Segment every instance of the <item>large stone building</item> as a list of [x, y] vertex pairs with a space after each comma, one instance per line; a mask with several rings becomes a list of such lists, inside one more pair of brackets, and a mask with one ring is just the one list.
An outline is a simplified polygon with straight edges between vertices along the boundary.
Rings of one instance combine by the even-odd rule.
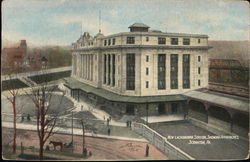
[[186, 98], [182, 94], [185, 92], [208, 86], [208, 36], [199, 34], [188, 34], [163, 32], [156, 30], [149, 30], [149, 26], [139, 23], [135, 23], [129, 27], [131, 32], [123, 32], [106, 36], [100, 33], [93, 37], [86, 32], [73, 44], [72, 55], [72, 78], [67, 80], [68, 84], [66, 84], [71, 91], [71, 95], [79, 100], [89, 100], [112, 114], [119, 115], [127, 114], [138, 116], [168, 114], [186, 114], [185, 110]]

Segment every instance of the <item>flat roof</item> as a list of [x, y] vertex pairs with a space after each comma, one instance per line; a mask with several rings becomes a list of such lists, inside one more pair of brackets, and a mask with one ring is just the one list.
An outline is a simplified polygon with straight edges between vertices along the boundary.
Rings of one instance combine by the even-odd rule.
[[124, 36], [137, 35], [142, 36], [140, 35], [147, 36], [164, 36], [168, 37], [166, 36], [175, 37], [187, 37], [204, 38], [208, 38], [208, 35], [202, 34], [197, 34], [181, 33], [177, 33], [161, 32], [154, 32], [151, 31], [147, 32], [122, 32], [109, 35], [103, 37], [100, 39], [106, 39], [110, 37]]
[[151, 96], [130, 96], [120, 95], [101, 88], [97, 88], [81, 82], [71, 77], [67, 77], [69, 78], [64, 78], [65, 82], [64, 85], [70, 88], [71, 89], [80, 89], [86, 92], [87, 93], [91, 93], [106, 99], [110, 101], [116, 102], [120, 102], [139, 103], [149, 103], [158, 102], [177, 101], [183, 101], [187, 99], [185, 96], [179, 95], [169, 95]]
[[244, 100], [233, 98], [228, 96], [218, 95], [220, 94], [209, 93], [197, 91], [190, 91], [183, 94], [184, 95], [188, 97], [200, 100], [214, 104], [224, 106], [222, 107], [227, 107], [241, 111], [248, 112], [249, 112], [249, 100]]

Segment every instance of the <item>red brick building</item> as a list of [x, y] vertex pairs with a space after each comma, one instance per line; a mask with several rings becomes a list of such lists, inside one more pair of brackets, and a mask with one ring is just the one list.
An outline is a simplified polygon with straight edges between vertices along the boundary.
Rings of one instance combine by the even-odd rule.
[[19, 72], [22, 71], [23, 67], [24, 58], [27, 56], [27, 47], [26, 40], [22, 40], [21, 39], [20, 44], [18, 47], [4, 48], [2, 52], [2, 70], [6, 72], [8, 70]]

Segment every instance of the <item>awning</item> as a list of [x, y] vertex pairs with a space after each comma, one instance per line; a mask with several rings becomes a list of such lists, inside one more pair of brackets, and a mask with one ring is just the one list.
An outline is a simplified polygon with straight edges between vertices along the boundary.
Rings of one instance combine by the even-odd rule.
[[150, 103], [159, 102], [178, 101], [183, 101], [187, 99], [185, 96], [179, 95], [169, 95], [151, 96], [130, 96], [120, 95], [109, 91], [104, 89], [94, 87], [81, 82], [71, 77], [63, 79], [65, 81], [64, 85], [71, 89], [80, 89], [86, 92], [87, 93], [91, 93], [98, 96], [113, 102], [120, 102], [139, 103]]
[[219, 105], [223, 107], [226, 107], [234, 109], [241, 111], [248, 112], [249, 110], [249, 101], [247, 100], [239, 99], [231, 97], [225, 95], [225, 96], [214, 93], [205, 92], [195, 91], [190, 91], [183, 94], [184, 95], [191, 98], [196, 99], [214, 104]]

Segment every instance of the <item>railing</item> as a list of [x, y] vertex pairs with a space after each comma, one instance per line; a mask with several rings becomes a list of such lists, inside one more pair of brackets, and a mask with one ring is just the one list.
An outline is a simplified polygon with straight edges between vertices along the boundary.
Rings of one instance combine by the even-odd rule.
[[[72, 118], [71, 116], [67, 117], [62, 116], [64, 117], [57, 117], [56, 122], [56, 126], [65, 128], [69, 128], [72, 127], [72, 119], [73, 121], [73, 127], [76, 128], [82, 129], [81, 118]], [[36, 116], [30, 116], [30, 121], [27, 120], [27, 116], [24, 116], [23, 122], [22, 119], [22, 115], [20, 114], [18, 114], [16, 115], [17, 121], [15, 122], [19, 123], [23, 123], [21, 122], [27, 123], [35, 125], [36, 123]], [[103, 121], [99, 119], [85, 119], [87, 118], [83, 119], [84, 124], [87, 125], [94, 126], [95, 124], [99, 124], [104, 125], [104, 121]], [[2, 114], [2, 122], [13, 122], [13, 114], [3, 113]], [[50, 117], [48, 116], [47, 116], [48, 118]]]
[[167, 141], [166, 137], [164, 137], [152, 129], [145, 125], [141, 123], [132, 123], [132, 130], [136, 132], [144, 137], [155, 146], [164, 153], [172, 160], [195, 160], [194, 158], [183, 151], [169, 142], [170, 141]]

